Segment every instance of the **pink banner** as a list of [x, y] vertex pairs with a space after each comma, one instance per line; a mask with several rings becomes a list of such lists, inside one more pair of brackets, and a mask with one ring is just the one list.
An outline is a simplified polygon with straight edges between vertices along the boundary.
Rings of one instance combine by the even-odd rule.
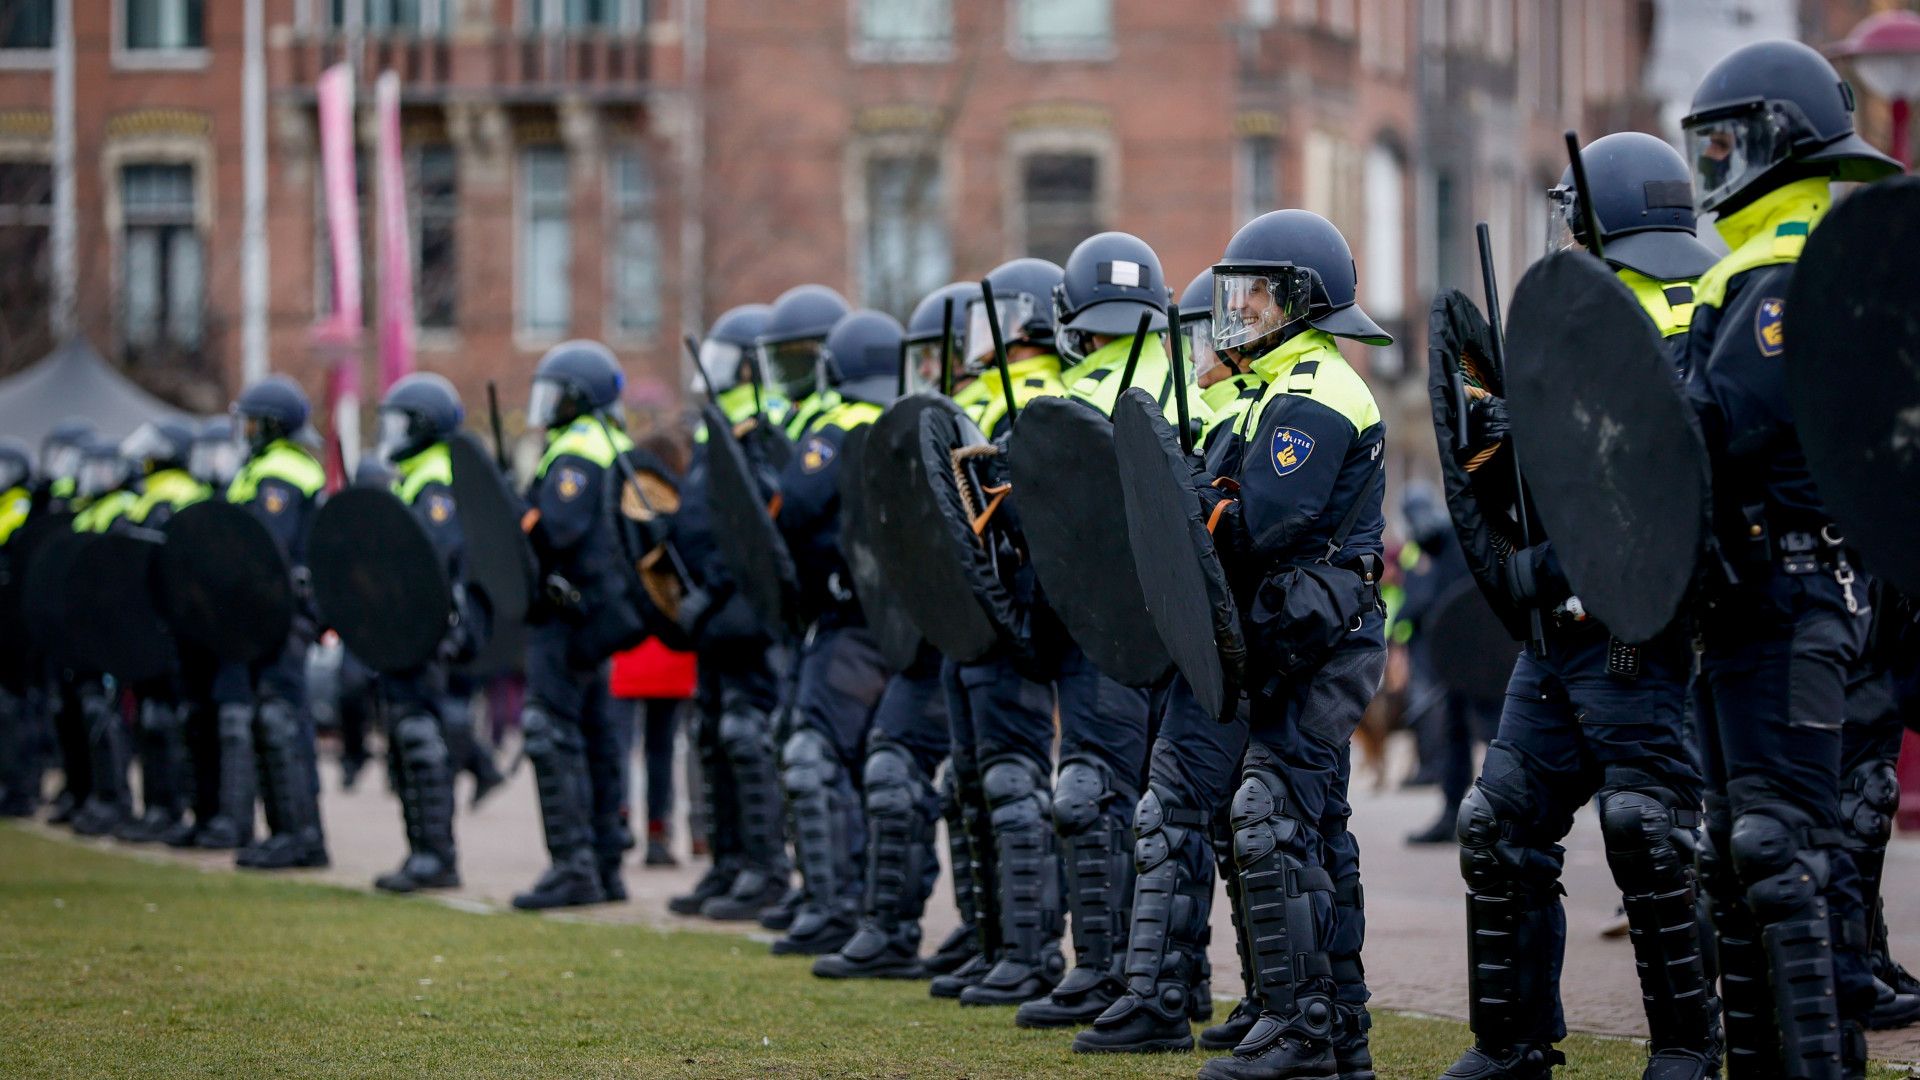
[[395, 72], [384, 72], [375, 83], [378, 128], [379, 278], [381, 292], [379, 338], [381, 386], [383, 392], [414, 369], [415, 321], [411, 245], [406, 182], [402, 156], [400, 117], [400, 80]]
[[330, 486], [337, 487], [348, 477], [358, 458], [360, 343], [363, 322], [361, 254], [359, 244], [359, 214], [354, 147], [354, 83], [350, 66], [340, 63], [323, 72], [317, 83], [322, 178], [332, 265], [332, 314], [313, 329], [314, 346], [329, 363], [328, 398], [332, 420], [327, 457]]

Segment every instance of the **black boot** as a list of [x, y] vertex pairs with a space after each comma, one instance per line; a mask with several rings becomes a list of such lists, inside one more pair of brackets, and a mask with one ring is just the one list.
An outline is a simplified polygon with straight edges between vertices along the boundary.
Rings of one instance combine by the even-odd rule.
[[835, 952], [850, 940], [856, 928], [860, 912], [858, 870], [853, 861], [854, 837], [848, 834], [849, 819], [859, 820], [861, 814], [847, 802], [851, 786], [835, 749], [824, 735], [809, 728], [795, 732], [783, 748], [782, 779], [787, 797], [804, 895], [785, 936], [772, 944], [775, 955], [823, 955]]
[[932, 978], [928, 992], [933, 998], [957, 1000], [967, 988], [979, 984], [991, 969], [1002, 950], [1002, 908], [998, 885], [997, 860], [991, 814], [979, 774], [971, 771], [950, 770], [954, 776], [962, 840], [967, 850], [966, 864], [971, 870], [971, 892], [975, 914], [974, 923], [980, 950], [951, 972]]
[[668, 902], [668, 909], [675, 914], [692, 916], [701, 914], [703, 906], [710, 900], [726, 895], [739, 873], [740, 859], [736, 856], [718, 856], [689, 892], [671, 897]]
[[1333, 882], [1322, 867], [1306, 862], [1294, 849], [1307, 826], [1294, 816], [1280, 765], [1257, 743], [1249, 747], [1243, 770], [1245, 777], [1232, 802], [1235, 852], [1246, 902], [1248, 947], [1263, 1013], [1231, 1056], [1211, 1059], [1199, 1074], [1208, 1080], [1302, 1080], [1338, 1077], [1333, 1045], [1336, 1023], [1330, 961], [1325, 953], [1313, 893], [1332, 893]]
[[1339, 1080], [1376, 1080], [1370, 1048], [1371, 1017], [1365, 1005], [1336, 1001], [1336, 1023], [1333, 1039], [1333, 1047]]
[[127, 820], [114, 833], [119, 840], [137, 843], [157, 843], [178, 825], [185, 814], [187, 789], [182, 787], [185, 750], [181, 711], [170, 702], [148, 699], [140, 703], [138, 728], [135, 743], [142, 782], [142, 811], [138, 817]]
[[1179, 804], [1156, 788], [1149, 788], [1135, 811], [1135, 871], [1131, 925], [1125, 953], [1126, 992], [1073, 1040], [1076, 1053], [1187, 1051], [1194, 1046], [1190, 1020], [1196, 988], [1203, 983], [1205, 940], [1213, 890], [1212, 857], [1207, 838], [1209, 814]]
[[784, 932], [792, 927], [805, 901], [804, 887], [798, 883], [789, 886], [776, 900], [762, 911], [756, 920], [763, 929]]
[[1016, 1005], [1048, 994], [1064, 973], [1065, 961], [1060, 949], [1059, 865], [1050, 818], [1050, 793], [1045, 783], [1045, 769], [1038, 763], [1021, 757], [1005, 757], [986, 763], [982, 784], [990, 806], [1001, 917], [1001, 947], [990, 972], [979, 982], [959, 994], [962, 1005]]
[[96, 681], [83, 688], [82, 709], [88, 728], [90, 745], [91, 793], [74, 816], [71, 825], [76, 834], [87, 836], [111, 836], [132, 818], [131, 793], [128, 784], [131, 750], [128, 733], [119, 713], [117, 702], [104, 685]]
[[256, 813], [256, 764], [252, 733], [252, 706], [226, 703], [217, 709], [217, 813], [202, 825], [195, 837], [196, 845], [204, 849], [227, 850], [247, 847], [252, 842]]
[[320, 825], [316, 793], [313, 789], [298, 717], [290, 702], [268, 698], [255, 713], [254, 738], [262, 779], [261, 788], [270, 809], [269, 820], [278, 823], [267, 841], [253, 849], [251, 856], [239, 865], [262, 870], [325, 867], [329, 862]]
[[1875, 981], [1876, 999], [1866, 1025], [1871, 1030], [1888, 1030], [1906, 1027], [1920, 1019], [1920, 995], [1898, 992], [1893, 987], [1876, 977]]
[[931, 828], [938, 796], [910, 753], [884, 736], [874, 736], [863, 771], [867, 831], [865, 911], [855, 934], [835, 953], [821, 957], [813, 966], [814, 975], [829, 978], [887, 978], [914, 979], [924, 977], [919, 957], [926, 871], [932, 863]]
[[944, 975], [955, 971], [980, 952], [978, 929], [969, 921], [963, 921], [951, 931], [921, 963], [924, 975]]
[[973, 865], [954, 766], [950, 763], [941, 773], [940, 783], [941, 815], [945, 825], [951, 881], [955, 902], [961, 921], [921, 964], [928, 975], [944, 975], [957, 970], [980, 951]]
[[1134, 857], [1126, 810], [1103, 765], [1087, 758], [1069, 758], [1060, 768], [1054, 792], [1054, 821], [1064, 857], [1075, 965], [1046, 997], [1023, 1004], [1016, 1014], [1016, 1025], [1029, 1028], [1082, 1027], [1092, 1023], [1127, 993], [1127, 984], [1120, 979], [1117, 952], [1125, 948], [1133, 890]]
[[1204, 1029], [1197, 1038], [1203, 1049], [1216, 1051], [1233, 1049], [1249, 1034], [1261, 1011], [1253, 976], [1255, 965], [1249, 950], [1249, 938], [1246, 931], [1245, 900], [1232, 850], [1233, 831], [1230, 807], [1215, 816], [1210, 834], [1217, 871], [1225, 882], [1241, 975], [1243, 995], [1222, 1023]]
[[[787, 902], [791, 892], [784, 875], [775, 877], [752, 865], [742, 869], [734, 878], [727, 892], [704, 902], [700, 910], [701, 915], [717, 921], [756, 921], [771, 909]], [[784, 921], [790, 926], [790, 912]]]
[[538, 702], [529, 704], [522, 713], [526, 755], [534, 767], [545, 838], [552, 864], [531, 889], [514, 897], [513, 906], [526, 911], [605, 902], [604, 889], [591, 845], [589, 778], [582, 735], [577, 725], [557, 718]]
[[398, 756], [399, 793], [411, 853], [400, 869], [376, 879], [375, 886], [385, 891], [410, 892], [425, 888], [446, 888], [459, 886], [452, 825], [453, 793], [451, 758], [438, 719], [421, 711], [398, 719], [390, 736], [394, 745], [389, 752]]

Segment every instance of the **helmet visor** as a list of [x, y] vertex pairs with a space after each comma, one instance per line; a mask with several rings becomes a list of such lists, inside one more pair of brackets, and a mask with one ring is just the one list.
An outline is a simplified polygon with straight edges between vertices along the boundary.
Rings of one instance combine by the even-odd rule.
[[1213, 310], [1211, 315], [1213, 346], [1220, 351], [1238, 348], [1266, 337], [1306, 317], [1310, 310], [1312, 275], [1304, 268], [1285, 266], [1260, 268], [1217, 266], [1214, 272]]
[[1782, 116], [1761, 106], [1750, 111], [1698, 121], [1686, 127], [1687, 154], [1693, 173], [1696, 208], [1706, 213], [1785, 158], [1792, 146]]
[[82, 448], [76, 445], [63, 443], [50, 446], [46, 451], [43, 465], [45, 473], [50, 477], [60, 479], [75, 479], [84, 455]]
[[941, 382], [941, 363], [942, 349], [938, 338], [931, 340], [909, 342], [905, 346], [907, 357], [908, 393], [939, 389]]
[[395, 461], [408, 447], [414, 419], [404, 411], [392, 409], [384, 409], [379, 412], [378, 427], [378, 440], [375, 453], [378, 458], [385, 461]]
[[[994, 348], [986, 303], [983, 297], [973, 299], [968, 302], [963, 364], [964, 370], [976, 372], [983, 370], [994, 362]], [[1037, 310], [1033, 297], [1023, 295], [994, 298], [994, 311], [1005, 344], [1010, 345], [1025, 338], [1025, 326], [1035, 318]]]
[[241, 452], [238, 443], [228, 439], [210, 439], [196, 442], [191, 449], [189, 461], [189, 471], [197, 479], [205, 483], [223, 485], [229, 482], [237, 471]]
[[817, 384], [819, 366], [824, 355], [824, 337], [809, 337], [776, 342], [765, 342], [759, 348], [767, 380], [788, 399], [796, 401], [812, 392]]
[[1576, 217], [1582, 213], [1576, 196], [1571, 188], [1555, 187], [1547, 192], [1547, 218], [1545, 255], [1567, 250], [1584, 250], [1585, 245], [1579, 238], [1576, 226], [1584, 226]]
[[1196, 385], [1206, 386], [1218, 381], [1219, 377], [1216, 372], [1224, 373], [1224, 366], [1214, 348], [1212, 338], [1212, 321], [1209, 315], [1182, 318], [1180, 329], [1191, 375]]
[[735, 343], [709, 339], [700, 345], [699, 362], [707, 383], [711, 384], [714, 393], [723, 393], [741, 382], [741, 366], [745, 357], [743, 348]]
[[552, 427], [558, 419], [561, 405], [566, 396], [566, 388], [561, 382], [552, 379], [536, 378], [532, 385], [527, 408], [527, 423], [529, 427], [543, 429]]
[[174, 447], [152, 423], [142, 425], [120, 443], [120, 454], [131, 462], [147, 462], [174, 457]]
[[96, 496], [111, 490], [123, 482], [125, 473], [124, 464], [118, 457], [87, 457], [80, 466], [76, 484], [78, 493], [84, 496]]

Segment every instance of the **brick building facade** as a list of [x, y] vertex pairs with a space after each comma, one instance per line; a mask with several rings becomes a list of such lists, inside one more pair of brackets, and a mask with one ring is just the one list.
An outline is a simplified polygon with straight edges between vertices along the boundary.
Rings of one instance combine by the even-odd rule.
[[[1539, 190], [1561, 167], [1560, 131], [1652, 125], [1640, 78], [1655, 6], [1645, 0], [544, 0], [0, 0], [0, 367], [17, 368], [44, 353], [60, 289], [49, 268], [56, 144], [53, 10], [73, 9], [73, 325], [143, 381], [195, 408], [217, 408], [246, 372], [246, 11], [258, 5], [264, 92], [264, 360], [320, 386], [311, 329], [328, 304], [313, 83], [324, 66], [346, 58], [358, 67], [364, 163], [373, 162], [372, 77], [399, 71], [413, 217], [420, 366], [449, 373], [475, 401], [488, 378], [516, 403], [534, 357], [566, 335], [610, 339], [645, 394], [668, 395], [683, 377], [679, 337], [725, 308], [813, 279], [901, 315], [924, 290], [1029, 252], [1061, 258], [1079, 237], [1105, 227], [1137, 232], [1157, 248], [1175, 288], [1213, 260], [1238, 224], [1267, 208], [1297, 204], [1328, 215], [1349, 235], [1361, 267], [1363, 300], [1403, 341], [1370, 361], [1415, 406], [1427, 299], [1440, 284], [1478, 289], [1471, 223], [1489, 219], [1508, 281], [1543, 243]], [[374, 318], [372, 177], [362, 172], [370, 324]]]

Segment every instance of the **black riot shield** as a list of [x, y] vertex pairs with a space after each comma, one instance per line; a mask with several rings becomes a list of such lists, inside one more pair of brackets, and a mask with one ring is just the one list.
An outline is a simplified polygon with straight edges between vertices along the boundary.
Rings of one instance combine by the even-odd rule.
[[870, 631], [889, 669], [900, 672], [914, 664], [924, 640], [917, 626], [901, 606], [894, 591], [889, 587], [876, 552], [875, 535], [878, 526], [868, 506], [863, 472], [865, 451], [871, 432], [870, 426], [859, 426], [848, 432], [842, 443], [839, 482], [841, 500], [840, 547], [852, 577], [854, 589]]
[[287, 558], [263, 524], [244, 508], [220, 501], [205, 501], [180, 509], [166, 524], [167, 541], [158, 554], [158, 585], [162, 608], [179, 638], [201, 646], [226, 663], [250, 663], [283, 650], [293, 623], [295, 601]]
[[67, 631], [74, 657], [88, 670], [108, 673], [124, 683], [137, 684], [159, 678], [178, 668], [178, 659], [172, 630], [158, 606], [152, 582], [163, 534], [142, 529], [136, 534], [94, 534], [85, 536], [75, 550], [66, 573]]
[[1503, 585], [1499, 559], [1522, 544], [1512, 511], [1517, 496], [1511, 459], [1512, 443], [1503, 439], [1492, 451], [1471, 457], [1456, 448], [1456, 433], [1463, 430], [1465, 405], [1472, 397], [1506, 395], [1492, 360], [1490, 327], [1474, 302], [1458, 290], [1446, 290], [1435, 297], [1430, 313], [1428, 386], [1445, 498], [1468, 565], [1488, 604], [1517, 641], [1529, 633], [1527, 614], [1512, 604]]
[[1005, 473], [1000, 449], [988, 441], [970, 417], [950, 400], [940, 399], [931, 403], [920, 415], [919, 462], [931, 499], [937, 524], [934, 533], [945, 553], [936, 557], [958, 565], [978, 606], [986, 615], [998, 642], [1008, 647], [1016, 661], [1034, 661], [1037, 644], [1032, 629], [1032, 611], [1011, 588], [1017, 569], [1007, 541], [1019, 542], [1020, 534], [1002, 503], [1009, 489], [1000, 486]]
[[1154, 397], [1138, 387], [1124, 391], [1116, 404], [1113, 420], [1114, 450], [1136, 575], [1148, 613], [1173, 661], [1203, 707], [1223, 721], [1233, 714], [1245, 674], [1246, 648], [1239, 614], [1193, 487], [1193, 469]]
[[1502, 701], [1520, 648], [1511, 632], [1489, 604], [1481, 590], [1463, 581], [1436, 602], [1432, 614], [1419, 629], [1436, 677], [1444, 686], [1477, 702], [1497, 705]]
[[33, 513], [0, 548], [0, 670], [11, 672], [31, 671], [37, 662], [40, 650], [27, 606], [27, 585], [30, 569], [37, 555], [50, 540], [71, 533], [71, 514]]
[[724, 415], [710, 405], [704, 411], [708, 434], [709, 485], [716, 543], [730, 571], [763, 625], [778, 637], [794, 637], [803, 630], [797, 574], [792, 555], [771, 516], [752, 465]]
[[308, 535], [308, 563], [316, 605], [325, 624], [332, 627], [355, 656], [379, 673], [415, 670], [434, 658], [451, 625], [452, 595], [444, 564], [414, 513], [391, 492], [377, 488], [350, 488], [331, 497], [315, 515]]
[[1009, 463], [1023, 534], [1046, 600], [1079, 645], [1106, 676], [1126, 685], [1145, 688], [1158, 684], [1172, 668], [1172, 661], [1149, 615], [1136, 575], [1128, 571], [1134, 564], [1110, 419], [1081, 401], [1060, 397], [1039, 397], [1023, 408], [1011, 442]]
[[481, 678], [518, 669], [524, 648], [526, 615], [533, 596], [536, 573], [534, 556], [521, 526], [523, 507], [478, 437], [463, 431], [448, 439], [456, 511], [465, 545], [465, 586], [468, 601], [485, 608], [488, 639], [461, 668], [466, 673]]
[[997, 645], [1000, 635], [979, 602], [953, 547], [921, 453], [921, 421], [930, 410], [954, 408], [951, 402], [931, 392], [914, 394], [893, 403], [871, 427], [860, 466], [874, 556], [902, 611], [932, 645], [953, 661], [965, 663], [982, 659]]
[[1702, 435], [1659, 334], [1631, 293], [1602, 261], [1579, 251], [1551, 254], [1527, 271], [1513, 297], [1508, 342], [1511, 427], [1531, 498], [1583, 607], [1623, 641], [1646, 642], [1672, 622], [1691, 581], [1706, 527], [1709, 468]]
[[51, 527], [34, 549], [22, 588], [22, 609], [29, 634], [38, 655], [65, 664], [77, 664], [68, 631], [69, 594], [66, 588], [72, 563], [78, 552], [91, 535], [72, 532], [71, 517], [66, 517], [57, 528]]
[[1870, 185], [1840, 202], [1810, 236], [1786, 297], [1783, 322], [1785, 374], [1799, 440], [1825, 506], [1870, 570], [1909, 594], [1920, 595], [1920, 451], [1920, 257], [1920, 177], [1902, 176]]

